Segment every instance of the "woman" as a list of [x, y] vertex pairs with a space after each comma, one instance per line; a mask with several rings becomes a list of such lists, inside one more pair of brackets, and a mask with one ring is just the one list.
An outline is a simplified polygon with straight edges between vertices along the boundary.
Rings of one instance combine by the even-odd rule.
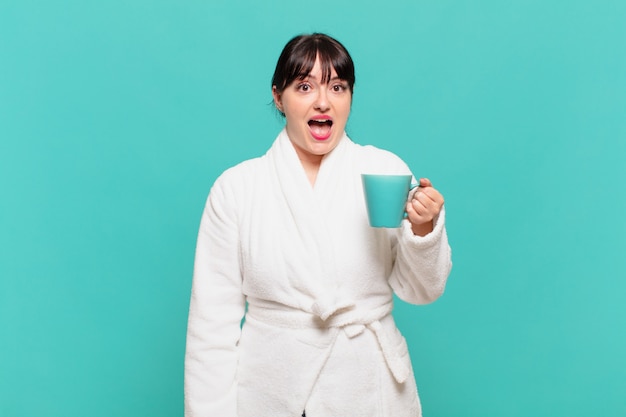
[[273, 103], [286, 119], [285, 127], [264, 156], [249, 160], [225, 171], [214, 183], [203, 214], [198, 238], [189, 318], [185, 370], [185, 415], [189, 417], [292, 417], [371, 416], [416, 417], [422, 414], [405, 341], [392, 318], [393, 291], [406, 302], [420, 304], [432, 302], [442, 294], [452, 264], [444, 224], [443, 198], [427, 179], [420, 179], [421, 186], [406, 205], [407, 218], [399, 229], [378, 229], [369, 227], [360, 180], [360, 173], [411, 173], [405, 163], [392, 153], [351, 142], [344, 130], [350, 111], [355, 76], [352, 59], [342, 44], [323, 34], [297, 36], [286, 45], [278, 61], [272, 82]]

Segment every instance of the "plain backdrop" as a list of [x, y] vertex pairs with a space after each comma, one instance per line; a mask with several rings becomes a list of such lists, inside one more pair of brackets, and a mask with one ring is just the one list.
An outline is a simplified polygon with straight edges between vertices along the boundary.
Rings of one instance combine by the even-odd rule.
[[342, 1], [322, 3], [280, 0], [150, 0], [0, 0], [0, 417], [171, 417], [183, 415], [183, 363], [187, 315], [196, 235], [202, 208], [213, 181], [227, 166], [264, 153], [283, 125], [271, 104], [270, 79], [281, 48], [295, 34], [322, 30], [344, 42], [356, 62], [357, 79], [348, 133], [356, 143], [377, 145], [399, 154], [418, 176], [429, 177], [445, 196], [454, 265], [444, 297], [427, 307], [397, 303], [395, 315], [409, 343], [426, 417], [577, 417], [626, 415], [626, 218], [626, 3], [622, 0], [436, 0]]

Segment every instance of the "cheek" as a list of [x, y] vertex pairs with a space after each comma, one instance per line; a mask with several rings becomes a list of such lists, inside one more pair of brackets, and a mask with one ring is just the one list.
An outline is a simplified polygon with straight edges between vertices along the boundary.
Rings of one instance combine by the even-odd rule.
[[306, 113], [307, 105], [301, 101], [296, 101], [292, 100], [288, 101], [283, 100], [283, 111], [287, 117], [295, 120], [296, 119], [304, 117], [305, 113]]
[[343, 102], [343, 107], [346, 113], [349, 113], [351, 109], [352, 101], [352, 95], [350, 95], [344, 99]]
[[299, 113], [297, 108], [290, 104], [291, 105], [284, 105], [283, 108], [283, 112], [288, 123], [290, 120], [293, 124], [300, 116], [300, 113]]
[[347, 101], [341, 105], [340, 110], [341, 115], [346, 119], [347, 119], [350, 113], [351, 109], [351, 101]]

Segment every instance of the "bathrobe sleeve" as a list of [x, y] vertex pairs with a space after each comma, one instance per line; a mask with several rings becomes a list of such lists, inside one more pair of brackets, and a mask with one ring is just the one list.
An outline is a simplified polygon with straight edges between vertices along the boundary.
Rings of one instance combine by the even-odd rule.
[[202, 216], [197, 243], [188, 324], [185, 363], [185, 417], [237, 417], [237, 387], [236, 374], [238, 358], [237, 346], [240, 335], [240, 324], [245, 311], [245, 301], [242, 291], [242, 278], [239, 255], [238, 231], [236, 219], [236, 199], [223, 174], [215, 183], [210, 193]]
[[[413, 235], [409, 220], [403, 220], [400, 228], [389, 230], [391, 241], [391, 253], [393, 265], [388, 281], [395, 294], [401, 299], [412, 304], [425, 304], [435, 301], [444, 291], [447, 279], [452, 267], [451, 252], [448, 242], [445, 226], [445, 219], [446, 215], [444, 206], [439, 214], [433, 221], [433, 231], [427, 235], [422, 237]], [[371, 146], [360, 147], [358, 173], [367, 172], [385, 174], [412, 174], [407, 164], [394, 153]], [[417, 182], [414, 176], [413, 183]]]
[[404, 220], [401, 227], [397, 231], [397, 240], [394, 248], [395, 260], [389, 283], [396, 294], [400, 299], [413, 304], [425, 304], [435, 301], [444, 291], [447, 279], [452, 267], [451, 252], [448, 242], [445, 226], [445, 206], [434, 220], [434, 231], [423, 237], [413, 235], [409, 220]]

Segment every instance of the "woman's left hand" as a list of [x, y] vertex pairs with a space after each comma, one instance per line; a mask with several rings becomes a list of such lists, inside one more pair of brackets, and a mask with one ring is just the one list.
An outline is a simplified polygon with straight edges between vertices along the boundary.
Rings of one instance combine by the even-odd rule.
[[411, 200], [407, 202], [406, 207], [408, 218], [412, 226], [413, 233], [420, 236], [424, 236], [433, 230], [433, 220], [441, 211], [444, 201], [442, 194], [436, 189], [432, 185], [431, 181], [426, 178], [421, 178], [419, 188], [415, 191]]

